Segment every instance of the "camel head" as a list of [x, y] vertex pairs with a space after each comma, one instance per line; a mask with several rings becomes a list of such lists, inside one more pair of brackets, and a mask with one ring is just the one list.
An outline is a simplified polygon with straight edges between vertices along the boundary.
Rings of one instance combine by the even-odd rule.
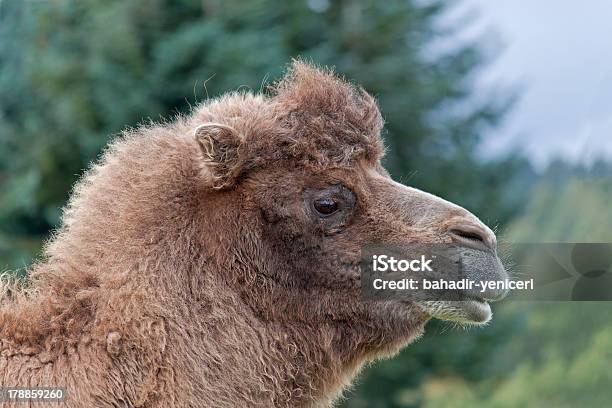
[[[474, 215], [459, 206], [427, 193], [393, 181], [381, 164], [384, 148], [380, 135], [384, 123], [375, 101], [369, 94], [326, 71], [296, 61], [285, 77], [273, 87], [270, 95], [253, 97], [236, 95], [212, 105], [194, 132], [202, 153], [205, 173], [212, 187], [210, 197], [222, 197], [224, 215], [216, 229], [222, 229], [235, 224], [236, 234], [225, 248], [223, 260], [241, 294], [265, 320], [283, 322], [300, 322], [332, 326], [340, 333], [357, 331], [360, 342], [406, 343], [430, 317], [472, 323], [484, 323], [492, 317], [488, 302], [504, 297], [503, 290], [462, 291], [458, 300], [393, 300], [377, 301], [362, 297], [360, 290], [360, 264], [362, 247], [371, 244], [446, 244], [468, 252], [473, 262], [466, 263], [467, 275], [472, 264], [488, 265], [484, 279], [503, 279], [507, 276], [497, 256], [495, 234]], [[218, 115], [224, 109], [232, 114]], [[206, 115], [217, 121], [206, 122]]]

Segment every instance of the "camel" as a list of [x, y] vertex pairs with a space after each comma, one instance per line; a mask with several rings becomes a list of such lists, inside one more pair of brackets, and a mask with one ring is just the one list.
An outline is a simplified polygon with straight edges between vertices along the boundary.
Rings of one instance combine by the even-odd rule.
[[[384, 124], [374, 97], [329, 70], [294, 60], [285, 76], [264, 93], [234, 92], [206, 102], [169, 123], [149, 123], [123, 133], [107, 147], [100, 160], [83, 175], [64, 210], [61, 225], [46, 244], [41, 260], [30, 266], [27, 282], [11, 282], [5, 276], [0, 311], [0, 382], [2, 387], [64, 387], [66, 407], [329, 407], [368, 361], [391, 356], [420, 336], [431, 317], [482, 324], [492, 316], [488, 302], [500, 297], [500, 293], [468, 294], [461, 301], [377, 301], [359, 296], [359, 249], [370, 242], [445, 243], [475, 250], [496, 265], [489, 273], [503, 277], [505, 273], [497, 257], [495, 234], [470, 212], [440, 198], [393, 181], [380, 163], [385, 149], [380, 134]], [[6, 406], [23, 407], [25, 403], [6, 401]]]

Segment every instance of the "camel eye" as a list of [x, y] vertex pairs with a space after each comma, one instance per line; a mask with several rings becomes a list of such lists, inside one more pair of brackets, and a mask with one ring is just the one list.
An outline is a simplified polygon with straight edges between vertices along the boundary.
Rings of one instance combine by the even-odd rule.
[[319, 198], [314, 201], [313, 205], [316, 211], [322, 215], [326, 216], [332, 214], [338, 210], [338, 203], [334, 200], [330, 198]]

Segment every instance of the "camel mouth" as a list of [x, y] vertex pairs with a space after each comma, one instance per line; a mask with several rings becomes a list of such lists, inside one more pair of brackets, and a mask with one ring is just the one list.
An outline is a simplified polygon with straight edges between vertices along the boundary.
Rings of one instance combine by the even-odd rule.
[[[489, 303], [501, 300], [508, 294], [507, 284], [509, 277], [503, 264], [495, 252], [453, 245], [414, 245], [408, 246], [366, 247], [362, 251], [361, 276], [362, 295], [373, 299], [396, 300], [417, 306], [424, 315], [441, 320], [474, 325], [486, 324], [492, 317], [492, 311]], [[404, 266], [417, 262], [422, 268], [413, 269], [406, 267], [402, 270], [398, 260], [393, 268], [390, 260], [398, 259], [410, 260], [404, 262]], [[384, 268], [378, 268], [382, 264]]]
[[465, 324], [480, 325], [488, 323], [492, 317], [492, 311], [488, 302], [481, 298], [468, 297], [462, 300], [452, 300], [420, 301], [416, 303], [421, 310], [434, 318], [445, 321], [451, 321]]

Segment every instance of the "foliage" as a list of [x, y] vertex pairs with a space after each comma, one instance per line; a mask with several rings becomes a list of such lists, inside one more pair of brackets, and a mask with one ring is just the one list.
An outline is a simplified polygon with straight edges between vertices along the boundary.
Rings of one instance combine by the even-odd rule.
[[469, 44], [444, 54], [430, 52], [429, 44], [452, 35], [452, 30], [437, 28], [436, 20], [450, 6], [445, 2], [350, 0], [337, 1], [313, 0], [296, 2], [219, 0], [81, 0], [33, 1], [7, 0], [0, 2], [0, 184], [0, 267], [23, 267], [38, 250], [41, 241], [59, 221], [62, 207], [73, 183], [113, 135], [142, 121], [168, 119], [175, 113], [188, 111], [191, 105], [241, 86], [257, 91], [280, 75], [284, 66], [292, 57], [301, 56], [322, 64], [335, 65], [338, 71], [358, 82], [378, 97], [388, 124], [389, 166], [397, 178], [465, 205], [493, 224], [504, 223], [518, 209], [515, 195], [508, 195], [502, 184], [526, 164], [519, 159], [479, 163], [475, 152], [485, 126], [495, 124], [511, 100], [506, 97], [480, 103], [471, 102], [471, 77], [485, 59], [477, 46]]

